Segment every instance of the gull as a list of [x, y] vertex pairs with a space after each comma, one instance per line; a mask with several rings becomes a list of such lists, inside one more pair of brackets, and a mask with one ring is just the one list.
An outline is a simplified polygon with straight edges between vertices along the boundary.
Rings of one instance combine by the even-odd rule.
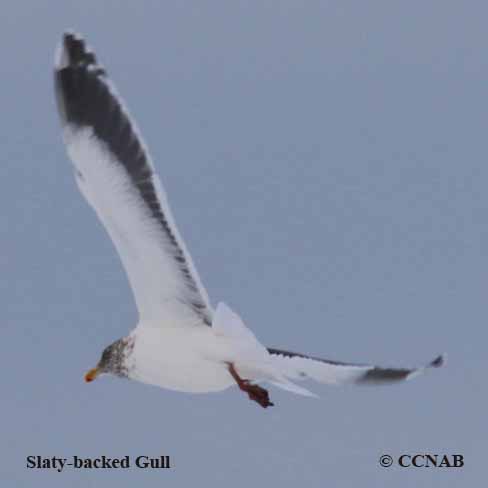
[[315, 395], [295, 382], [308, 379], [327, 384], [379, 384], [407, 380], [430, 368], [442, 366], [444, 359], [442, 355], [420, 368], [395, 368], [340, 362], [264, 346], [231, 308], [221, 302], [213, 309], [190, 255], [176, 226], [166, 196], [146, 147], [134, 122], [106, 72], [82, 37], [71, 32], [66, 32], [56, 52], [54, 76], [56, 99], [62, 127], [63, 139], [74, 168], [75, 179], [82, 194], [94, 210], [111, 238], [124, 267], [137, 305], [139, 320], [135, 328], [126, 336], [117, 340], [105, 348], [97, 365], [85, 374], [85, 381], [90, 382], [100, 375], [109, 374], [182, 392], [203, 393], [221, 391], [236, 384], [252, 400], [265, 408], [273, 405], [268, 392], [261, 384], [266, 382], [294, 393], [311, 396]]

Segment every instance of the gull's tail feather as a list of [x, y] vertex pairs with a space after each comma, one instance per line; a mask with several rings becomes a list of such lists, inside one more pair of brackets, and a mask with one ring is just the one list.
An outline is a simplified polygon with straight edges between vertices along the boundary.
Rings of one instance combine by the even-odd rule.
[[269, 383], [281, 389], [300, 395], [308, 397], [318, 398], [319, 396], [305, 388], [302, 387], [286, 379], [282, 379], [281, 381], [273, 381], [269, 380]]
[[221, 301], [216, 308], [213, 319], [212, 326], [216, 334], [225, 337], [228, 341], [228, 345], [232, 352], [234, 367], [241, 377], [251, 380], [255, 382], [266, 381], [271, 383], [280, 388], [300, 395], [314, 397], [316, 395], [306, 389], [291, 382], [289, 378], [278, 368], [267, 348], [262, 345], [253, 333], [244, 323], [240, 317], [228, 306]]
[[445, 355], [440, 355], [426, 365], [418, 368], [388, 368], [371, 365], [365, 365], [339, 362], [272, 348], [267, 348], [276, 366], [283, 374], [287, 378], [291, 380], [302, 380], [311, 379], [321, 383], [330, 384], [383, 384], [401, 381], [410, 379], [422, 373], [427, 369], [441, 367], [445, 362]]

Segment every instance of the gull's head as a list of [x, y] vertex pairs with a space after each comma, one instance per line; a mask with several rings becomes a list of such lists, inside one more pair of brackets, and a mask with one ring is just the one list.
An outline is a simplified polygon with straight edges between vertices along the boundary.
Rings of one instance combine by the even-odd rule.
[[91, 382], [97, 378], [100, 374], [113, 374], [117, 376], [127, 377], [127, 372], [125, 366], [125, 360], [128, 341], [124, 338], [117, 341], [106, 347], [102, 353], [101, 357], [96, 367], [91, 369], [85, 374], [84, 378], [86, 382]]

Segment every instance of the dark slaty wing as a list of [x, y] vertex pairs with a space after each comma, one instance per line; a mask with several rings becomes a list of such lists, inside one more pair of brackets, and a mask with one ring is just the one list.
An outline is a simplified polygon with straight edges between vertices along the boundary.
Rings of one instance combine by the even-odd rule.
[[127, 273], [138, 306], [141, 322], [162, 325], [211, 324], [212, 312], [207, 295], [173, 220], [167, 200], [143, 141], [120, 98], [93, 53], [79, 36], [69, 33], [64, 35], [57, 57], [55, 69], [55, 89], [67, 150], [74, 164], [76, 178], [81, 191], [96, 212], [114, 243]]
[[387, 368], [370, 365], [365, 365], [341, 362], [314, 357], [303, 354], [268, 347], [268, 351], [287, 377], [291, 379], [312, 379], [322, 383], [335, 384], [353, 383], [358, 384], [375, 384], [396, 382], [408, 379], [428, 369], [442, 366], [444, 362], [444, 356], [439, 356], [425, 366], [418, 368]]

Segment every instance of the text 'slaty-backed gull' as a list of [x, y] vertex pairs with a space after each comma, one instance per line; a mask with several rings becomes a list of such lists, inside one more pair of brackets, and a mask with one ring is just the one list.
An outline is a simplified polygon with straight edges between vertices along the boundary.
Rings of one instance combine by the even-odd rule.
[[291, 381], [309, 379], [328, 384], [356, 383], [361, 384], [394, 382], [410, 378], [428, 368], [442, 366], [444, 357], [439, 356], [427, 365], [417, 369], [391, 368], [338, 362], [263, 346], [235, 312], [222, 302], [213, 310], [191, 258], [175, 225], [165, 194], [143, 141], [119, 96], [103, 68], [81, 38], [71, 33], [66, 33], [57, 52], [55, 71], [55, 88], [67, 151], [74, 164], [75, 177], [81, 191], [106, 228], [119, 254], [129, 279], [139, 313], [139, 323], [130, 334], [105, 348], [97, 365], [85, 375], [86, 381], [93, 381], [99, 374], [108, 373], [175, 390], [187, 392], [214, 392], [236, 385], [264, 408], [272, 405], [268, 392], [257, 383], [268, 382], [292, 392], [307, 395], [313, 394]]

